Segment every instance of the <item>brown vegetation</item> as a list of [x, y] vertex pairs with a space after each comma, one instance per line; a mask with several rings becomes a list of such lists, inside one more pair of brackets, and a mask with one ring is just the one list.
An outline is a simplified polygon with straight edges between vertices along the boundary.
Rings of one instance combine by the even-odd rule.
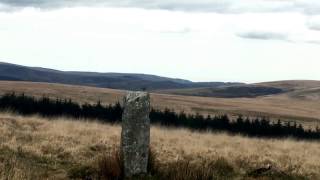
[[[237, 179], [241, 178], [250, 179], [258, 178], [267, 179], [277, 178], [306, 179], [316, 179], [320, 177], [320, 142], [297, 141], [289, 139], [278, 140], [274, 139], [268, 139], [248, 138], [240, 136], [232, 136], [225, 134], [217, 134], [209, 132], [193, 132], [183, 129], [166, 129], [158, 127], [151, 127], [151, 143], [154, 160], [152, 160], [154, 177], [165, 177], [173, 179], [199, 179], [214, 178]], [[116, 177], [121, 175], [121, 166], [116, 151], [119, 145], [121, 128], [116, 125], [101, 124], [96, 122], [78, 121], [62, 118], [48, 120], [37, 117], [23, 117], [10, 114], [0, 114], [0, 179], [60, 179], [94, 177], [99, 178], [110, 176]], [[255, 170], [272, 165], [273, 170], [268, 173], [251, 175]]]
[[312, 80], [288, 80], [286, 81], [276, 81], [270, 82], [258, 83], [255, 85], [260, 85], [269, 86], [277, 88], [280, 88], [286, 90], [292, 91], [297, 90], [308, 89], [313, 88], [320, 87], [320, 81]]
[[[166, 107], [174, 109], [177, 111], [184, 111], [188, 113], [215, 114], [227, 114], [233, 116], [241, 114], [245, 116], [266, 116], [275, 119], [279, 118], [284, 119], [297, 120], [301, 123], [312, 126], [319, 124], [320, 114], [320, 101], [317, 97], [319, 96], [320, 92], [316, 90], [320, 83], [317, 81], [288, 81], [282, 82], [274, 82], [270, 84], [276, 87], [289, 88], [297, 87], [298, 91], [294, 91], [284, 94], [261, 97], [253, 98], [217, 98], [171, 95], [169, 95], [152, 93], [151, 98], [153, 106], [160, 109], [166, 108]], [[114, 103], [118, 101], [121, 101], [125, 91], [111, 89], [55, 84], [23, 82], [18, 82], [0, 81], [0, 94], [11, 92], [25, 93], [29, 95], [38, 96], [42, 96], [44, 95], [53, 98], [71, 98], [76, 101], [83, 103], [87, 102], [94, 103], [100, 100], [105, 104]]]

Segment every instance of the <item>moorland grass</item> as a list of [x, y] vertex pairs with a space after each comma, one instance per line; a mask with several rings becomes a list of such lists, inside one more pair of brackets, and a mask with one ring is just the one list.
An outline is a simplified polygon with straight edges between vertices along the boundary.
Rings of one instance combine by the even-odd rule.
[[[203, 132], [194, 132], [184, 129], [151, 127], [151, 157], [149, 163], [149, 174], [142, 178], [147, 179], [224, 179], [320, 179], [320, 142], [298, 141], [291, 139], [269, 139], [249, 138], [237, 135], [233, 136], [221, 133]], [[122, 179], [123, 175], [121, 160], [118, 149], [121, 128], [117, 125], [103, 124], [97, 122], [81, 121], [64, 118], [60, 118], [53, 120], [41, 118], [36, 116], [30, 117], [24, 117], [6, 113], [1, 113], [0, 118], [0, 179]], [[272, 166], [271, 170], [255, 173], [255, 171], [268, 166]]]

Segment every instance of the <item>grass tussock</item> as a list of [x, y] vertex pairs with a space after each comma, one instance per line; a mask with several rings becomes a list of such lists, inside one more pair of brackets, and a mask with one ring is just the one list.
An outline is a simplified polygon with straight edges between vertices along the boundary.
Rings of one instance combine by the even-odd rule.
[[123, 171], [123, 167], [121, 155], [119, 150], [115, 149], [115, 150], [108, 154], [105, 154], [100, 157], [97, 162], [98, 166], [98, 174], [101, 179], [112, 180], [117, 180], [122, 179], [124, 174]]
[[184, 179], [192, 180], [192, 179], [196, 180], [200, 180], [223, 179], [231, 179], [236, 176], [236, 175], [232, 166], [223, 158], [220, 158], [216, 160], [207, 160], [200, 162], [192, 162], [192, 160], [184, 159], [173, 162], [169, 164], [160, 172], [163, 177], [163, 178], [181, 180], [186, 180]]
[[[218, 179], [222, 180], [237, 179], [268, 179], [291, 180], [303, 180], [308, 178], [304, 176], [295, 174], [288, 174], [279, 170], [275, 169], [265, 170], [257, 169], [261, 171], [254, 170], [256, 171], [249, 171], [245, 174], [240, 174], [242, 173], [236, 171], [232, 164], [224, 158], [218, 158], [214, 160], [208, 159], [204, 159], [201, 161], [194, 161], [193, 157], [186, 157], [173, 162], [167, 163], [162, 163], [156, 159], [157, 155], [152, 151], [150, 151], [150, 159], [148, 163], [148, 175], [133, 177], [133, 179], [158, 180], [164, 179], [181, 180], [211, 180]], [[97, 175], [92, 177], [86, 176], [89, 174], [82, 174], [82, 176], [77, 176], [77, 178], [86, 179], [96, 179], [115, 180], [119, 180], [124, 179], [123, 173], [123, 169], [121, 163], [121, 156], [117, 150], [112, 153], [108, 155], [100, 157], [97, 163], [97, 170], [96, 174], [90, 173], [90, 175]], [[86, 172], [84, 169], [81, 171]]]
[[[223, 179], [320, 179], [320, 142], [297, 141], [289, 139], [281, 139], [283, 140], [250, 138], [205, 132], [200, 133], [182, 129], [165, 129], [157, 127], [151, 127], [151, 152], [148, 169], [150, 174], [143, 179], [146, 179]], [[121, 127], [85, 121], [73, 121], [69, 119], [62, 118], [52, 121], [37, 117], [24, 117], [8, 114], [0, 114], [0, 179], [108, 179], [122, 179], [123, 175], [121, 160], [118, 149]], [[273, 168], [265, 171], [262, 169], [269, 166]], [[264, 171], [259, 172], [260, 168]]]
[[[204, 161], [200, 163], [187, 158], [168, 163], [162, 163], [157, 160], [157, 155], [151, 149], [149, 154], [148, 171], [148, 175], [141, 176], [135, 178], [140, 179], [163, 179], [186, 180], [209, 180], [218, 178], [221, 179], [228, 179], [233, 177], [236, 175], [233, 168], [224, 158], [220, 158], [214, 161]], [[96, 169], [96, 174], [92, 173], [86, 173], [89, 168], [76, 169], [79, 171], [72, 171], [72, 175], [68, 177], [86, 179], [91, 175], [95, 175], [97, 177], [89, 177], [93, 178], [109, 180], [117, 180], [124, 179], [124, 174], [122, 165], [121, 156], [118, 150], [116, 150], [111, 153], [105, 154], [98, 159]]]

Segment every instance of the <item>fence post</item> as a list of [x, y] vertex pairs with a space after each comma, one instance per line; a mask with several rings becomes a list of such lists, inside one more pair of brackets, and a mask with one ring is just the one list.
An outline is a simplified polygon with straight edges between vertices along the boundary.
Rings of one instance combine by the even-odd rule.
[[150, 109], [150, 95], [145, 92], [128, 92], [124, 99], [124, 111], [122, 117], [121, 147], [121, 151], [123, 162], [124, 173], [125, 177], [130, 177], [147, 173], [148, 160], [149, 156], [150, 132], [150, 121], [149, 117]]

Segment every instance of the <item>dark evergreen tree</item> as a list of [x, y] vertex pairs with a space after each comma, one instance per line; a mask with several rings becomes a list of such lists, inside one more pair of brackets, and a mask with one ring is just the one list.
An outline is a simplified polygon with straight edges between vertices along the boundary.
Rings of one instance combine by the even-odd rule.
[[[275, 123], [270, 123], [271, 121], [267, 117], [251, 119], [247, 117], [245, 120], [241, 115], [234, 121], [230, 120], [227, 115], [217, 116], [211, 116], [209, 115], [205, 117], [199, 113], [195, 114], [187, 114], [184, 112], [177, 113], [173, 110], [167, 108], [163, 110], [158, 110], [152, 108], [150, 114], [151, 123], [165, 126], [180, 127], [188, 128], [194, 130], [223, 131], [236, 134], [242, 134], [247, 136], [279, 138], [290, 137], [301, 139], [320, 140], [320, 130], [318, 126], [314, 130], [308, 129], [304, 129], [302, 125], [295, 122], [292, 124], [288, 120], [285, 124], [279, 120]], [[42, 116], [49, 117], [65, 116], [75, 118], [97, 119], [104, 122], [115, 123], [120, 123], [123, 110], [120, 103], [104, 105], [99, 101], [95, 104], [91, 104], [85, 103], [81, 105], [72, 101], [71, 99], [51, 99], [47, 97], [36, 98], [28, 96], [24, 94], [18, 95], [14, 93], [9, 93], [0, 97], [0, 110], [5, 111], [9, 110], [24, 115], [29, 115], [38, 114]]]

